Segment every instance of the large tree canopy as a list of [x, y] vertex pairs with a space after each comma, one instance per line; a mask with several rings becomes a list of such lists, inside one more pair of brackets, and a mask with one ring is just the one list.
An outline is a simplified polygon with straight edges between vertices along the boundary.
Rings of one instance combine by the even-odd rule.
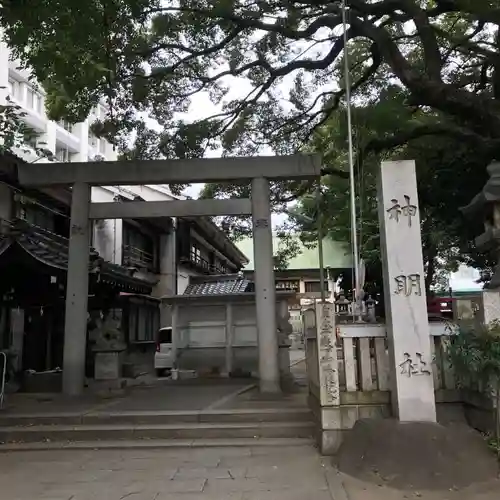
[[[335, 111], [344, 109], [343, 40], [349, 40], [349, 63], [355, 110], [355, 141], [364, 209], [362, 239], [364, 253], [370, 255], [370, 244], [376, 241], [372, 183], [376, 163], [383, 154], [417, 158], [421, 184], [424, 242], [429, 277], [436, 274], [431, 267], [456, 258], [451, 253], [464, 246], [455, 210], [482, 186], [485, 166], [500, 150], [500, 0], [347, 0], [347, 30], [344, 33], [341, 1], [298, 0], [38, 0], [5, 0], [0, 7], [0, 22], [7, 41], [23, 64], [30, 66], [45, 89], [50, 118], [80, 121], [101, 98], [109, 102], [108, 120], [95, 124], [94, 131], [117, 143], [136, 130], [135, 148], [128, 148], [122, 140], [126, 157], [182, 157], [203, 156], [208, 148], [223, 147], [227, 154], [252, 154], [269, 145], [279, 154], [313, 148], [325, 157], [325, 172], [336, 176], [324, 178], [321, 203], [325, 229], [331, 233], [347, 230], [346, 187], [339, 178], [346, 177], [346, 127]], [[315, 219], [310, 183], [283, 183], [273, 185], [273, 201], [279, 209], [299, 198], [302, 213]], [[217, 114], [197, 120], [181, 120], [178, 114], [187, 111], [192, 96], [204, 92], [221, 109]], [[205, 196], [247, 196], [247, 185], [207, 186]], [[227, 228], [243, 232], [248, 228], [229, 219], [224, 221]], [[161, 126], [153, 131], [141, 118], [147, 114]], [[307, 237], [307, 223], [300, 225]]]
[[[138, 111], [147, 112], [164, 127], [155, 146], [164, 155], [182, 157], [200, 155], [219, 142], [231, 153], [252, 153], [267, 143], [280, 152], [300, 149], [316, 127], [326, 121], [342, 100], [344, 93], [341, 61], [344, 44], [340, 1], [298, 0], [72, 0], [5, 0], [0, 8], [0, 20], [7, 40], [23, 62], [31, 67], [48, 92], [51, 116], [80, 120], [99, 98], [106, 97], [112, 104], [109, 123], [102, 124], [101, 131], [114, 138], [119, 130], [135, 128]], [[370, 101], [376, 82], [392, 80], [406, 90], [406, 106], [433, 108], [434, 119], [372, 138], [367, 149], [378, 149], [427, 134], [450, 134], [473, 142], [493, 156], [500, 145], [500, 4], [499, 0], [348, 0], [348, 26], [346, 36], [354, 45], [351, 56], [352, 86], [356, 97]], [[222, 106], [220, 114], [189, 124], [178, 122], [174, 113], [186, 110], [191, 96], [202, 91]], [[227, 99], [227, 91], [236, 84], [242, 88], [242, 96]], [[281, 86], [285, 80], [291, 87]]]
[[[484, 269], [491, 265], [487, 258], [476, 253], [471, 245], [472, 234], [482, 228], [481, 222], [471, 227], [462, 217], [458, 208], [467, 204], [486, 182], [485, 157], [468, 143], [448, 136], [432, 136], [409, 140], [408, 144], [392, 148], [380, 154], [371, 154], [355, 165], [355, 183], [359, 245], [361, 255], [367, 265], [367, 274], [370, 280], [381, 282], [381, 267], [377, 193], [377, 179], [381, 161], [393, 159], [416, 159], [424, 262], [426, 273], [425, 279], [427, 288], [444, 285], [450, 273], [463, 263]], [[299, 249], [288, 246], [289, 232], [299, 233], [306, 243], [316, 244], [320, 225], [324, 234], [336, 241], [351, 242], [351, 219], [349, 181], [336, 174], [323, 176], [320, 193], [306, 184], [276, 183], [272, 185], [271, 198], [275, 211], [287, 209], [290, 215], [280, 234], [287, 236], [280, 248], [287, 250], [286, 258]], [[352, 111], [355, 144], [365, 143], [378, 134], [382, 134], [391, 127], [400, 128], [433, 120], [434, 113], [425, 110], [413, 111], [404, 106], [405, 94], [398, 86], [387, 84], [378, 93], [378, 103], [353, 106]], [[348, 158], [346, 141], [347, 129], [345, 113], [339, 113], [315, 131], [306, 148], [322, 154], [326, 170], [348, 173]], [[208, 184], [202, 194], [208, 197], [246, 197], [250, 195], [248, 183], [235, 184]], [[235, 236], [252, 232], [248, 221], [231, 217], [223, 219], [223, 226]], [[287, 204], [290, 200], [296, 201], [293, 205]]]

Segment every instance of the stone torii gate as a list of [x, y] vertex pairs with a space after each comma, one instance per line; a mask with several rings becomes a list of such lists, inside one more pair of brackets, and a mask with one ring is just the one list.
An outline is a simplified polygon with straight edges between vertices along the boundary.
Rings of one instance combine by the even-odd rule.
[[[148, 160], [80, 163], [26, 164], [19, 166], [19, 179], [22, 185], [33, 187], [44, 187], [58, 185], [72, 185], [71, 221], [65, 319], [63, 377], [63, 392], [68, 395], [80, 395], [84, 386], [85, 349], [87, 317], [90, 219], [105, 219], [239, 215], [252, 215], [254, 249], [256, 305], [258, 336], [260, 391], [268, 393], [280, 392], [279, 375], [275, 289], [270, 202], [269, 180], [304, 179], [320, 178], [321, 164], [317, 155], [293, 155], [289, 156], [275, 156], [173, 160]], [[91, 186], [223, 182], [244, 181], [251, 180], [251, 199], [229, 200], [200, 200], [116, 203], [91, 203]]]

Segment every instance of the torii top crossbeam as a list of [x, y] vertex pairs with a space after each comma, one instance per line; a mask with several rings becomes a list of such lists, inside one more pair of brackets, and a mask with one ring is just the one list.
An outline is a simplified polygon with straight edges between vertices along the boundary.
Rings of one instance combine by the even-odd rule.
[[67, 184], [73, 184], [78, 182], [101, 186], [112, 185], [130, 185], [219, 182], [235, 181], [262, 177], [270, 179], [301, 179], [317, 177], [321, 174], [321, 161], [319, 155], [307, 154], [298, 154], [287, 156], [233, 157], [171, 160], [130, 160], [106, 162], [24, 164], [19, 166], [19, 179], [22, 184], [28, 186], [45, 186]]

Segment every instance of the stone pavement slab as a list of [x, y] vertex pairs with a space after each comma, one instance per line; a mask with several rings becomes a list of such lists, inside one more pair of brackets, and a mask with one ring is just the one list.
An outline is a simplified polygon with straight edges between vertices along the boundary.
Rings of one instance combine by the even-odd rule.
[[64, 450], [0, 453], [0, 483], [2, 500], [232, 500], [333, 500], [326, 475], [331, 468], [312, 445], [280, 447], [230, 447], [212, 448], [117, 450]]

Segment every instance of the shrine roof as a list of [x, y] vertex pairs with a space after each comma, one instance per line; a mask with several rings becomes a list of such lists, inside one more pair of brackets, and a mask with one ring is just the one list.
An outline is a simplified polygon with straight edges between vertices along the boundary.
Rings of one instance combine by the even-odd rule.
[[189, 284], [183, 294], [184, 295], [199, 295], [203, 296], [212, 295], [238, 294], [240, 293], [253, 292], [253, 283], [247, 279], [239, 278], [233, 279], [207, 280], [203, 282]]
[[[16, 219], [10, 222], [3, 221], [0, 236], [0, 256], [15, 246], [20, 248], [35, 260], [53, 269], [66, 272], [68, 268], [68, 239], [34, 225], [22, 219]], [[145, 294], [150, 294], [154, 283], [142, 278], [134, 277], [128, 268], [104, 261], [95, 250], [90, 248], [89, 273], [96, 275], [99, 281], [116, 287], [123, 291]]]

